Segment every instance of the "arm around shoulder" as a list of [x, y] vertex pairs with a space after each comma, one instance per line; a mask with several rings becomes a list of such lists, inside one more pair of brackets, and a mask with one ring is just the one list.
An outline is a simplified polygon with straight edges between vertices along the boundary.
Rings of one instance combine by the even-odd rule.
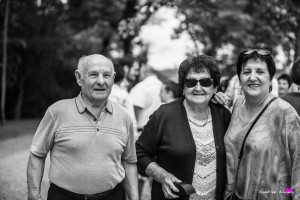
[[41, 184], [43, 176], [44, 171], [45, 161], [46, 157], [39, 157], [35, 155], [32, 153], [30, 153], [27, 169], [27, 178], [28, 196], [28, 200], [43, 200], [43, 198], [41, 196]]

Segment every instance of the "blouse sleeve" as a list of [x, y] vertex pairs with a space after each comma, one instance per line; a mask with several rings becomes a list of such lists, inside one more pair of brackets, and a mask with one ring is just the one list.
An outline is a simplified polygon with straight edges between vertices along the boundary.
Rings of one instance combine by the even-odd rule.
[[287, 149], [287, 156], [289, 161], [291, 172], [291, 186], [293, 190], [292, 193], [293, 199], [300, 199], [300, 118], [297, 114], [295, 110], [291, 108], [292, 109], [289, 109], [285, 119], [283, 131], [285, 135], [286, 139], [285, 138]]
[[138, 162], [138, 167], [140, 171], [141, 169], [144, 174], [145, 170], [150, 163], [155, 161], [154, 157], [157, 153], [158, 139], [157, 134], [158, 136], [158, 124], [156, 119], [155, 112], [150, 118], [143, 131], [140, 136], [136, 142], [136, 150]]

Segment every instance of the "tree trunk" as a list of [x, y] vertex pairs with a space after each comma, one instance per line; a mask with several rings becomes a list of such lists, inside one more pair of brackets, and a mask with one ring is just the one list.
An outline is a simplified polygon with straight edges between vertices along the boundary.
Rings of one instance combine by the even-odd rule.
[[128, 36], [127, 38], [123, 39], [123, 47], [124, 55], [132, 55], [132, 40], [135, 38], [132, 36]]
[[27, 76], [23, 76], [21, 79], [20, 83], [19, 84], [19, 91], [17, 100], [14, 111], [14, 119], [20, 119], [21, 117], [21, 112], [23, 100], [24, 94], [24, 87], [23, 87], [25, 80]]
[[3, 61], [2, 76], [2, 80], [1, 105], [1, 123], [4, 124], [5, 122], [5, 108], [6, 90], [6, 78], [7, 60], [7, 33], [8, 25], [9, 7], [9, 0], [6, 0], [5, 14], [3, 34]]

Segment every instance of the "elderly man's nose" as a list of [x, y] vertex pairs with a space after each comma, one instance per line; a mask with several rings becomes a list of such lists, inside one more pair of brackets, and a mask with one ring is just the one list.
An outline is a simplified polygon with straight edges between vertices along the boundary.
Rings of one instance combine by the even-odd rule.
[[104, 84], [104, 78], [102, 74], [99, 74], [98, 78], [97, 76], [97, 84]]

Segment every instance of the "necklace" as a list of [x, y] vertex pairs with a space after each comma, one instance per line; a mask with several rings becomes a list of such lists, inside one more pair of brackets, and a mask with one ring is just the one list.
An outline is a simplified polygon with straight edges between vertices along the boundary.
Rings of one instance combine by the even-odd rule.
[[202, 128], [208, 124], [209, 115], [210, 111], [210, 109], [208, 109], [208, 111], [206, 119], [204, 123], [202, 124], [200, 124], [192, 120], [190, 116], [188, 116], [188, 120], [196, 126], [201, 127]]

